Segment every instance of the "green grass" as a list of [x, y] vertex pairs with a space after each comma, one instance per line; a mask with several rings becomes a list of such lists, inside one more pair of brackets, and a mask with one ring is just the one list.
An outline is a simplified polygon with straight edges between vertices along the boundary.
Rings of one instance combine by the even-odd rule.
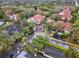
[[64, 47], [53, 44], [48, 42], [47, 45], [53, 47], [54, 47], [60, 51], [64, 53], [64, 55], [66, 55], [68, 51], [68, 49], [64, 48]]

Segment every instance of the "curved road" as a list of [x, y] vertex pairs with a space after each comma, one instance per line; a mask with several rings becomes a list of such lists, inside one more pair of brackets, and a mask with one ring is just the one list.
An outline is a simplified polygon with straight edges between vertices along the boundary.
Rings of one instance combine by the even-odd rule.
[[[45, 50], [46, 54], [47, 54], [53, 57], [54, 58], [68, 58], [64, 56], [64, 54], [57, 49], [53, 47], [50, 47], [46, 46]], [[21, 48], [21, 44], [19, 42], [17, 45], [16, 43], [12, 50], [1, 55], [0, 56], [2, 58], [9, 58], [11, 54], [14, 54], [13, 58], [14, 57], [18, 56], [17, 55], [17, 46]], [[25, 56], [27, 58], [46, 58], [42, 55], [40, 54], [39, 53], [36, 57], [31, 54], [27, 54], [27, 52]], [[22, 53], [21, 56], [24, 56]], [[31, 38], [31, 40], [32, 40], [32, 39]], [[19, 55], [20, 55], [20, 54], [19, 53]]]

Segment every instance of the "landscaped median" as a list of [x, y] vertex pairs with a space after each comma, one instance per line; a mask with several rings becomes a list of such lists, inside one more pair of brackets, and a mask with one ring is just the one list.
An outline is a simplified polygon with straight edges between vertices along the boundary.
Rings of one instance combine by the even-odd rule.
[[47, 43], [47, 45], [55, 48], [62, 52], [66, 55], [68, 50], [68, 49], [61, 46], [56, 45], [51, 43]]
[[[49, 40], [51, 40], [51, 42], [50, 41], [49, 42], [47, 42], [47, 45], [53, 47], [64, 53], [65, 56], [67, 56], [67, 57], [75, 57], [76, 58], [79, 57], [79, 54], [78, 51], [79, 51], [79, 45], [73, 44], [68, 42], [64, 42], [65, 41], [58, 40], [54, 38], [48, 37]], [[73, 56], [73, 52], [75, 55]], [[76, 54], [74, 52], [76, 52]], [[71, 54], [70, 56], [69, 54]], [[75, 46], [75, 49], [74, 49]], [[59, 44], [60, 43], [60, 44]], [[76, 49], [76, 50], [75, 49]], [[70, 52], [71, 51], [71, 52]]]

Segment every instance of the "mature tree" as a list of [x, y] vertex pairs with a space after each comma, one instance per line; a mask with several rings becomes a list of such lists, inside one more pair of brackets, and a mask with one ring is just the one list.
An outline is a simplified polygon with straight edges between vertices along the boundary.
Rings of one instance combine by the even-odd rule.
[[68, 55], [68, 57], [79, 58], [79, 54], [78, 47], [73, 46], [71, 45], [68, 51], [67, 57]]
[[0, 52], [3, 51], [7, 51], [11, 49], [14, 43], [14, 41], [10, 38], [8, 38], [10, 37], [3, 33], [0, 33]]
[[35, 48], [33, 47], [31, 43], [29, 43], [28, 37], [23, 37], [22, 42], [23, 46], [22, 50], [26, 51], [34, 55], [35, 54], [36, 54]]
[[5, 15], [4, 11], [1, 9], [0, 10], [0, 19], [3, 19]]
[[30, 22], [26, 24], [28, 25], [27, 26], [23, 28], [23, 33], [27, 36], [28, 36], [34, 33], [34, 30], [33, 29], [35, 25], [35, 23]]
[[16, 32], [16, 30], [12, 36], [14, 39], [14, 41], [21, 41], [24, 35], [24, 33]]
[[25, 36], [28, 36], [30, 31], [29, 27], [28, 26], [24, 28], [22, 29], [24, 30], [22, 30]]
[[42, 51], [44, 49], [47, 42], [47, 41], [44, 37], [40, 36], [36, 37], [38, 38], [33, 39], [33, 42], [32, 43], [35, 48], [39, 51]]

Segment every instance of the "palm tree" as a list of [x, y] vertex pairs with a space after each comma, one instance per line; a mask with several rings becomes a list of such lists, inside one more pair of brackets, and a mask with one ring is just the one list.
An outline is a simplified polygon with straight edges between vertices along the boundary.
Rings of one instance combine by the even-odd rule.
[[13, 35], [12, 36], [12, 37], [16, 43], [22, 40], [22, 39], [24, 35], [24, 33], [20, 32], [22, 33], [18, 32], [15, 31]]
[[35, 25], [35, 23], [30, 22], [26, 24], [28, 25], [22, 29], [24, 30], [22, 31], [24, 34], [24, 35], [28, 36], [34, 33], [33, 29]]
[[22, 43], [23, 47], [22, 50], [32, 54], [34, 54], [32, 55], [36, 54], [35, 48], [33, 47], [31, 43], [29, 43], [28, 37], [23, 37], [22, 39]]

